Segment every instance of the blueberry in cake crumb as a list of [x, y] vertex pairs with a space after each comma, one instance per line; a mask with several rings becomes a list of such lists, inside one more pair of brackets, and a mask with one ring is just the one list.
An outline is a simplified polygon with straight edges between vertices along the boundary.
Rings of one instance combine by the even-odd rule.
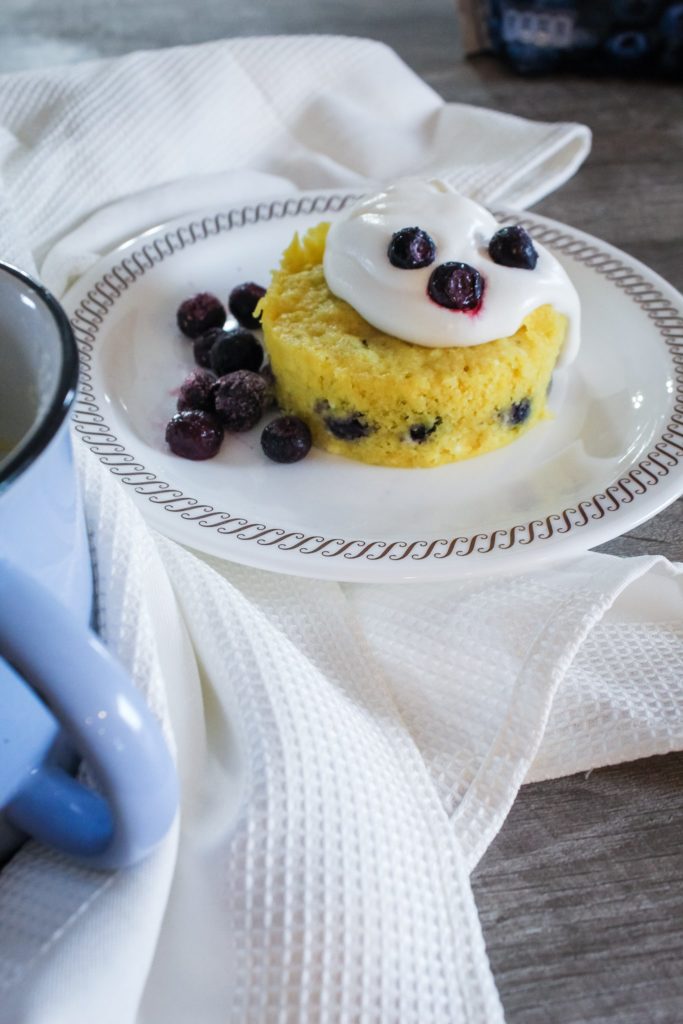
[[423, 423], [413, 424], [409, 429], [409, 434], [410, 440], [416, 443], [423, 443], [435, 432], [442, 421], [440, 417], [436, 417], [431, 425]]
[[252, 334], [241, 328], [237, 328], [231, 331], [222, 332], [222, 336], [215, 341], [210, 353], [210, 366], [219, 377], [238, 370], [245, 370], [258, 371], [263, 360], [263, 349], [257, 340]]
[[182, 302], [177, 311], [177, 324], [182, 333], [193, 339], [211, 327], [221, 327], [225, 322], [227, 314], [225, 308], [217, 297], [209, 293], [199, 293], [194, 296]]
[[189, 409], [175, 414], [167, 425], [165, 435], [166, 442], [174, 454], [192, 460], [203, 460], [216, 456], [223, 438], [223, 428], [215, 415], [201, 410]]
[[213, 374], [205, 370], [194, 370], [186, 377], [180, 388], [177, 403], [177, 408], [179, 412], [191, 409], [213, 412], [214, 408], [213, 389], [216, 379]]
[[255, 426], [262, 417], [267, 395], [267, 385], [261, 376], [253, 371], [239, 370], [223, 376], [215, 382], [213, 394], [216, 413], [226, 431], [233, 432], [244, 432]]
[[528, 398], [522, 398], [519, 402], [511, 404], [504, 417], [507, 424], [511, 426], [519, 426], [527, 420], [531, 411], [531, 400]]
[[310, 431], [306, 423], [298, 417], [292, 415], [279, 417], [268, 424], [262, 432], [261, 441], [262, 448], [267, 457], [278, 463], [292, 463], [303, 459], [308, 453], [311, 447], [312, 440]]
[[235, 287], [229, 294], [228, 305], [230, 312], [243, 327], [253, 329], [260, 327], [260, 320], [254, 316], [255, 309], [261, 298], [265, 295], [266, 289], [253, 282], [246, 282]]
[[330, 404], [324, 399], [316, 403], [315, 411], [322, 415], [323, 422], [332, 435], [340, 440], [349, 441], [357, 440], [374, 432], [374, 428], [369, 425], [363, 414], [354, 412], [343, 416], [329, 414]]
[[451, 310], [464, 311], [476, 310], [480, 305], [484, 290], [484, 280], [477, 269], [465, 263], [453, 261], [444, 263], [437, 266], [430, 276], [427, 289], [429, 297], [439, 305]]
[[533, 270], [536, 266], [538, 259], [538, 253], [529, 234], [521, 224], [502, 228], [493, 235], [489, 244], [489, 254], [494, 262], [499, 265], [515, 268]]
[[210, 356], [211, 350], [216, 341], [223, 337], [226, 333], [222, 327], [215, 327], [203, 332], [194, 339], [193, 344], [193, 352], [195, 361], [200, 367], [207, 368], [211, 367]]
[[390, 263], [394, 266], [401, 269], [419, 269], [431, 265], [436, 257], [436, 246], [432, 238], [423, 230], [418, 227], [406, 227], [393, 234], [387, 252]]

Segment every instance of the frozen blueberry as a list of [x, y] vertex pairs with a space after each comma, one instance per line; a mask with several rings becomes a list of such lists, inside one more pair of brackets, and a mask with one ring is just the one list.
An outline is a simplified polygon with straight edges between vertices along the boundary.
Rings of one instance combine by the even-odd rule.
[[167, 424], [165, 435], [166, 441], [174, 454], [192, 460], [203, 460], [215, 456], [219, 450], [223, 437], [223, 428], [215, 415], [204, 411], [189, 409], [178, 413]]
[[254, 316], [254, 311], [259, 301], [267, 293], [264, 288], [253, 282], [246, 282], [235, 287], [230, 293], [228, 301], [229, 311], [243, 327], [253, 329], [260, 327], [260, 320]]
[[511, 404], [505, 415], [506, 422], [511, 426], [519, 426], [527, 420], [531, 411], [531, 400], [528, 398], [522, 398], [519, 402]]
[[409, 429], [409, 435], [411, 440], [416, 443], [422, 443], [426, 441], [428, 437], [434, 433], [442, 421], [440, 417], [436, 417], [431, 425], [423, 423], [413, 424]]
[[207, 368], [211, 367], [210, 356], [211, 349], [217, 340], [221, 338], [227, 333], [220, 327], [216, 327], [208, 330], [199, 335], [194, 339], [193, 348], [195, 362], [202, 367]]
[[436, 246], [432, 238], [423, 230], [418, 227], [406, 227], [393, 234], [387, 250], [389, 260], [393, 266], [403, 269], [419, 269], [430, 265], [434, 262], [436, 255]]
[[194, 370], [187, 376], [180, 388], [177, 403], [177, 408], [179, 412], [189, 409], [203, 410], [209, 412], [214, 412], [213, 388], [216, 380], [213, 374], [205, 370]]
[[301, 460], [308, 454], [312, 442], [310, 430], [305, 422], [296, 416], [282, 416], [270, 422], [263, 430], [261, 438], [261, 444], [264, 452], [268, 458], [279, 463], [291, 463]]
[[537, 266], [538, 254], [530, 236], [521, 224], [516, 226], [503, 227], [494, 234], [489, 244], [489, 255], [496, 264], [514, 268], [533, 270]]
[[177, 311], [177, 324], [182, 333], [193, 339], [210, 328], [223, 326], [226, 319], [226, 311], [220, 300], [210, 293], [199, 293], [181, 303]]
[[474, 310], [480, 305], [484, 290], [484, 281], [478, 270], [470, 265], [460, 262], [448, 262], [438, 265], [430, 276], [427, 289], [429, 297], [439, 305], [452, 310], [463, 311]]
[[225, 375], [215, 382], [213, 395], [216, 413], [227, 432], [244, 432], [255, 426], [261, 418], [265, 406], [267, 391], [267, 384], [260, 375], [252, 371], [240, 370]]
[[222, 336], [218, 338], [211, 349], [210, 356], [210, 366], [219, 377], [241, 369], [256, 371], [260, 368], [263, 358], [263, 351], [261, 346], [254, 336], [242, 328], [237, 328], [232, 331], [222, 332]]

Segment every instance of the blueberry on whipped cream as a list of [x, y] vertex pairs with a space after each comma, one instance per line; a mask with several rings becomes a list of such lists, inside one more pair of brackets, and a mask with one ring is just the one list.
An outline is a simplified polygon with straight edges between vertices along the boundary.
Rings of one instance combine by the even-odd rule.
[[484, 290], [484, 282], [481, 275], [477, 269], [465, 263], [457, 262], [449, 262], [438, 265], [430, 276], [427, 287], [427, 293], [432, 300], [439, 305], [451, 310], [460, 311], [474, 311], [480, 306]]
[[523, 226], [518, 224], [513, 226], [503, 227], [494, 234], [489, 244], [489, 254], [494, 263], [503, 266], [531, 270], [535, 270], [538, 260], [538, 254], [530, 236]]
[[431, 265], [436, 257], [436, 247], [432, 238], [424, 231], [418, 227], [406, 227], [394, 233], [389, 244], [387, 252], [389, 260], [393, 266], [403, 269], [419, 269]]

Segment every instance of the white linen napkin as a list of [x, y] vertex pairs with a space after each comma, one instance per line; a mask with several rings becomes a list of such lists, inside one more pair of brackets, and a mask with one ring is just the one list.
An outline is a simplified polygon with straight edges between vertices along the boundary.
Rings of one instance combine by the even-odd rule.
[[[500, 580], [395, 587], [309, 582], [199, 558], [149, 530], [115, 481], [83, 450], [79, 459], [97, 568], [101, 629], [173, 736], [182, 790], [181, 826], [143, 866], [111, 876], [90, 873], [30, 843], [0, 875], [0, 1024], [160, 1024], [293, 1021], [487, 1022], [503, 1020], [467, 878], [525, 779], [549, 777], [680, 747], [683, 742], [683, 602], [678, 568], [660, 559], [587, 555], [555, 569]], [[3, 256], [39, 270], [59, 294], [102, 253], [143, 228], [199, 207], [303, 187], [362, 184], [408, 173], [443, 173], [479, 200], [529, 204], [567, 180], [588, 152], [589, 134], [579, 125], [542, 125], [442, 101], [383, 45], [360, 40], [310, 37], [227, 41], [0, 79], [0, 242]]]

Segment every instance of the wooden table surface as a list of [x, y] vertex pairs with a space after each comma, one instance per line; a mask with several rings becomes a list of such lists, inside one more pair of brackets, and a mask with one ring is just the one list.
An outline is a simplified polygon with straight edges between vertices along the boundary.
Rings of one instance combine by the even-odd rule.
[[[501, 832], [475, 872], [473, 883], [492, 965], [509, 1024], [680, 1024], [683, 1020], [683, 755], [671, 755], [523, 788]], [[683, 291], [683, 90], [681, 84], [551, 76], [539, 80], [519, 78], [491, 58], [463, 59], [452, 0], [263, 0], [250, 4], [227, 0], [119, 0], [115, 5], [107, 0], [2, 0], [0, 15], [0, 72], [234, 35], [321, 32], [374, 37], [388, 43], [445, 98], [540, 119], [584, 121], [594, 130], [594, 149], [588, 161], [571, 182], [537, 206], [540, 212], [595, 234], [641, 259]], [[683, 559], [683, 506], [680, 501], [654, 519], [603, 548], [617, 554], [661, 553], [672, 559]]]

